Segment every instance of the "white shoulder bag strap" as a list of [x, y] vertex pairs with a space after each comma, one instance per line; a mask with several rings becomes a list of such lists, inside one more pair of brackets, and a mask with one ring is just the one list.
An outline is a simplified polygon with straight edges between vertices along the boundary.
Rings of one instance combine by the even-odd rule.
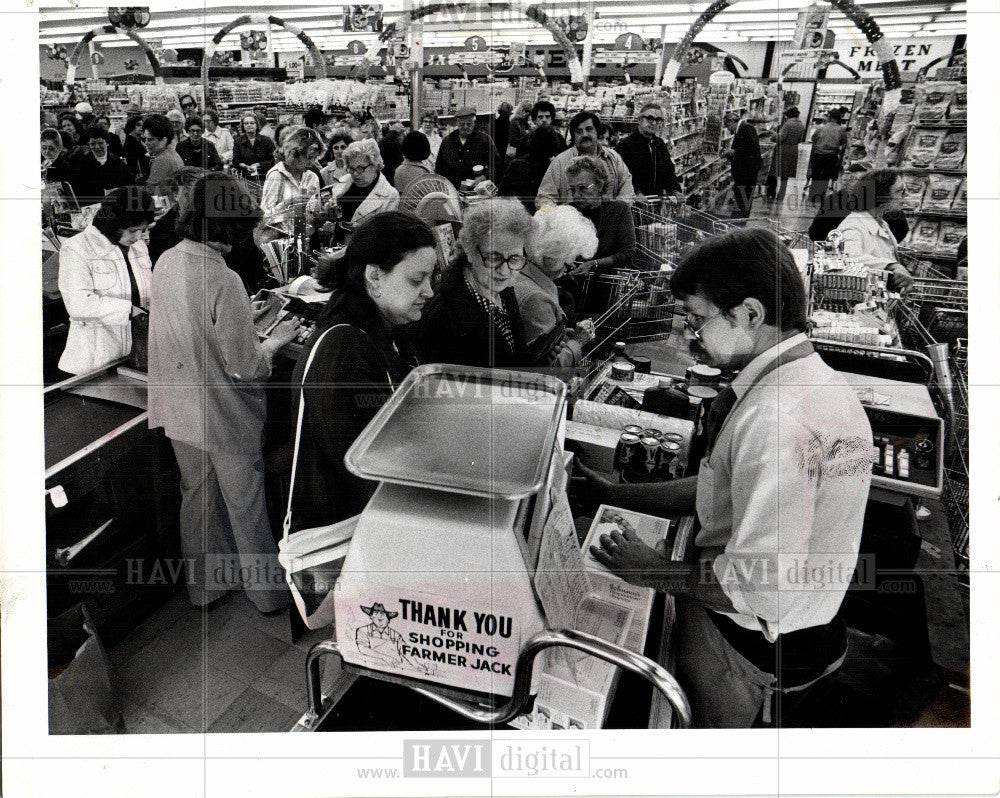
[[[283, 523], [283, 539], [287, 541], [290, 533], [292, 506], [303, 420], [305, 399], [304, 394], [304, 388], [308, 373], [316, 353], [319, 349], [323, 340], [328, 333], [338, 328], [356, 326], [345, 323], [332, 326], [323, 332], [317, 340], [311, 350], [304, 369], [300, 386], [300, 396], [295, 437], [288, 503]], [[395, 386], [387, 368], [386, 375], [390, 389], [394, 392]], [[365, 331], [358, 327], [360, 331], [366, 335]]]

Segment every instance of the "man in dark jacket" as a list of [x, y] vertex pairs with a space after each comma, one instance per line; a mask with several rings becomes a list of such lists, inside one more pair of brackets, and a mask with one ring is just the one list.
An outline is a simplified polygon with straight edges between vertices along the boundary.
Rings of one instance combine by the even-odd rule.
[[111, 134], [94, 124], [86, 130], [88, 152], [73, 164], [71, 182], [78, 199], [82, 205], [100, 202], [108, 190], [129, 184], [134, 182], [125, 162], [108, 153], [108, 138]]
[[665, 194], [681, 197], [681, 188], [666, 143], [659, 135], [664, 128], [665, 118], [664, 110], [656, 103], [646, 103], [640, 108], [637, 129], [623, 140], [616, 148], [632, 175], [633, 183], [637, 195], [658, 196]]
[[730, 161], [734, 195], [737, 206], [734, 218], [749, 218], [754, 194], [762, 161], [757, 132], [751, 123], [744, 118], [746, 111], [742, 115], [734, 113], [727, 114], [724, 121], [728, 130], [734, 133], [731, 147], [724, 154]]
[[[450, 181], [458, 189], [463, 180], [474, 179], [481, 176], [492, 181], [495, 177], [500, 158], [493, 141], [488, 135], [476, 129], [476, 110], [469, 105], [456, 112], [457, 129], [444, 138], [441, 144], [435, 164], [435, 171]], [[478, 172], [474, 170], [476, 166], [484, 167]]]

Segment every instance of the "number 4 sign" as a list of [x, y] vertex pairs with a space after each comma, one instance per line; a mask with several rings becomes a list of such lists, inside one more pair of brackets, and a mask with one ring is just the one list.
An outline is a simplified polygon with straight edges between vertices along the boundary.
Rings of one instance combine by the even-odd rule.
[[646, 49], [645, 42], [641, 36], [635, 33], [624, 33], [616, 38], [614, 45], [616, 50], [637, 51], [641, 51]]

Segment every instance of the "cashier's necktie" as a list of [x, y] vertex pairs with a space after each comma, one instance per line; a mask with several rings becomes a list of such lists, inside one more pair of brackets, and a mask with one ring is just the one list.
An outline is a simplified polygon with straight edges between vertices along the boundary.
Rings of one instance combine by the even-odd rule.
[[726, 386], [712, 401], [706, 419], [706, 430], [707, 446], [706, 457], [710, 456], [719, 433], [725, 421], [737, 400], [737, 394], [731, 386]]

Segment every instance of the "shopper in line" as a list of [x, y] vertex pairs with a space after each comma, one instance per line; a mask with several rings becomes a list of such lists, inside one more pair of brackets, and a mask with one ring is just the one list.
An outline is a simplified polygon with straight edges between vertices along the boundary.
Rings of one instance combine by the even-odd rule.
[[185, 166], [175, 172], [167, 181], [173, 201], [171, 208], [154, 223], [149, 232], [148, 251], [151, 264], [154, 269], [158, 259], [167, 250], [181, 242], [182, 236], [177, 230], [177, 223], [190, 206], [191, 191], [199, 179], [205, 175], [205, 170], [190, 166]]
[[393, 185], [401, 195], [411, 183], [423, 176], [434, 173], [432, 169], [426, 164], [430, 154], [430, 145], [425, 135], [419, 131], [411, 131], [403, 139], [401, 145], [401, 153], [404, 160], [396, 169], [393, 176]]
[[328, 148], [330, 156], [329, 162], [321, 171], [321, 180], [324, 186], [331, 186], [337, 184], [347, 185], [350, 181], [350, 175], [347, 169], [343, 156], [346, 149], [352, 141], [350, 134], [345, 129], [333, 133], [329, 140]]
[[378, 145], [373, 139], [363, 139], [348, 145], [344, 152], [344, 161], [351, 180], [343, 189], [338, 188], [335, 197], [341, 208], [341, 222], [356, 225], [368, 217], [384, 211], [395, 210], [399, 201], [399, 192], [391, 185], [382, 172], [384, 165]]
[[276, 351], [299, 334], [297, 319], [282, 321], [262, 344], [254, 328], [249, 298], [239, 278], [226, 265], [223, 256], [239, 239], [249, 237], [261, 214], [255, 201], [234, 178], [218, 172], [206, 175], [193, 187], [190, 206], [179, 221], [183, 240], [160, 257], [153, 278], [154, 303], [150, 319], [148, 400], [150, 428], [163, 427], [173, 447], [181, 473], [181, 549], [188, 566], [188, 597], [192, 605], [204, 608], [233, 589], [243, 588], [259, 611], [266, 613], [285, 608], [289, 599], [266, 509], [261, 439], [266, 414], [264, 386]]
[[[490, 118], [490, 135], [493, 140], [502, 163], [507, 164], [507, 151], [510, 139], [510, 123], [513, 107], [511, 103], [503, 100], [498, 107], [495, 114]], [[503, 167], [498, 167], [498, 175], [503, 172]]]
[[259, 133], [259, 124], [256, 116], [252, 113], [245, 113], [240, 120], [240, 131], [234, 143], [233, 162], [239, 175], [244, 177], [259, 178], [267, 173], [274, 164], [275, 146], [273, 140]]
[[76, 195], [81, 205], [99, 203], [109, 190], [134, 183], [133, 179], [124, 161], [109, 153], [108, 139], [113, 136], [97, 125], [91, 125], [86, 132], [88, 153], [76, 161], [73, 166], [71, 181]]
[[428, 159], [428, 165], [432, 167], [435, 162], [443, 139], [438, 129], [438, 122], [436, 113], [432, 111], [428, 111], [423, 114], [420, 129], [427, 139], [430, 147], [430, 154]]
[[733, 135], [731, 146], [723, 153], [730, 162], [730, 169], [732, 177], [734, 198], [737, 208], [732, 218], [749, 218], [752, 206], [762, 160], [757, 131], [751, 122], [746, 117], [748, 112], [744, 110], [739, 113], [728, 113], [725, 118], [725, 126]]
[[[623, 201], [605, 199], [609, 178], [604, 161], [590, 156], [581, 156], [572, 160], [566, 169], [568, 194], [572, 197], [571, 204], [596, 227], [599, 247], [593, 257], [578, 264], [569, 274], [575, 281], [575, 298], [586, 313], [600, 313], [607, 309], [610, 298], [610, 285], [605, 278], [617, 270], [631, 268], [634, 260], [636, 239], [632, 213], [629, 204]], [[586, 297], [582, 292], [582, 280], [591, 277]]]
[[103, 199], [91, 224], [66, 242], [60, 251], [58, 285], [70, 322], [66, 345], [58, 365], [61, 370], [70, 374], [86, 373], [129, 354], [132, 349], [131, 318], [149, 310], [151, 290], [151, 266], [144, 238], [154, 217], [152, 196], [142, 187], [126, 186], [114, 190]]
[[811, 138], [812, 150], [810, 163], [811, 179], [809, 190], [809, 198], [814, 204], [823, 202], [825, 198], [831, 182], [839, 176], [844, 154], [848, 141], [846, 128], [842, 125], [843, 113], [838, 107], [829, 111], [825, 122], [817, 127]]
[[295, 369], [292, 381], [293, 423], [299, 413], [300, 387], [304, 395], [291, 516], [293, 530], [334, 523], [362, 512], [378, 484], [353, 476], [344, 465], [344, 453], [417, 362], [416, 353], [410, 339], [409, 326], [421, 318], [425, 305], [433, 294], [432, 279], [437, 261], [435, 239], [428, 225], [410, 213], [390, 211], [371, 216], [356, 230], [337, 269], [337, 285]]
[[[595, 501], [665, 517], [697, 515], [701, 527], [694, 540], [693, 562], [671, 563], [664, 547], [650, 548], [629, 531], [602, 536], [592, 555], [625, 580], [666, 590], [676, 596], [676, 677], [689, 698], [695, 727], [816, 726], [831, 710], [830, 693], [848, 646], [841, 606], [857, 561], [871, 477], [871, 426], [854, 390], [817, 355], [807, 337], [805, 290], [791, 253], [769, 230], [740, 230], [703, 243], [683, 260], [671, 279], [671, 291], [681, 304], [692, 348], [714, 366], [739, 371], [737, 378], [713, 402], [707, 418], [708, 451], [696, 476], [653, 485], [615, 485], [584, 468]], [[815, 589], [802, 589], [801, 568], [819, 561], [836, 576]]]
[[578, 156], [589, 156], [602, 162], [607, 176], [601, 196], [607, 200], [620, 200], [630, 205], [635, 197], [631, 174], [622, 157], [615, 151], [599, 143], [599, 136], [606, 129], [600, 118], [593, 112], [583, 110], [571, 119], [569, 127], [573, 142], [571, 147], [553, 158], [541, 182], [536, 200], [536, 207], [540, 209], [546, 205], [562, 204], [571, 201], [572, 197], [569, 188], [568, 166]]
[[525, 99], [516, 106], [510, 117], [508, 146], [505, 156], [509, 160], [519, 157], [524, 157], [525, 152], [522, 146], [531, 131], [530, 122], [531, 102]]
[[531, 217], [516, 199], [486, 199], [471, 206], [466, 212], [458, 239], [459, 255], [444, 273], [417, 331], [417, 345], [423, 362], [459, 364], [486, 367], [515, 368], [534, 364], [527, 347], [521, 315], [513, 286], [519, 273], [527, 264], [526, 243], [531, 231]]
[[666, 119], [664, 109], [656, 103], [647, 102], [640, 107], [636, 130], [618, 144], [617, 149], [630, 172], [638, 199], [668, 195], [678, 200], [681, 196], [681, 188], [667, 144], [661, 137]]
[[501, 166], [500, 158], [493, 141], [487, 134], [476, 129], [476, 109], [470, 106], [459, 108], [455, 115], [457, 129], [448, 134], [442, 141], [435, 164], [435, 171], [450, 181], [456, 188], [460, 188], [463, 180], [473, 180], [479, 182], [498, 178], [497, 171]]
[[142, 141], [150, 160], [149, 172], [146, 181], [147, 188], [156, 196], [169, 196], [170, 191], [168, 181], [171, 175], [185, 165], [176, 152], [172, 142], [173, 130], [166, 117], [153, 113], [143, 118], [142, 127]]
[[535, 128], [528, 136], [527, 155], [511, 160], [499, 185], [499, 195], [518, 198], [530, 213], [535, 212], [535, 201], [541, 181], [553, 158], [563, 150], [563, 143], [558, 133], [551, 126], [542, 126]]
[[544, 127], [550, 128], [558, 134], [561, 142], [560, 151], [565, 149], [565, 139], [563, 131], [556, 127], [556, 108], [549, 100], [537, 100], [530, 108], [525, 132], [516, 140], [512, 139], [516, 147], [516, 157], [524, 157], [527, 153], [528, 136], [533, 130]]
[[912, 278], [907, 270], [900, 262], [897, 240], [884, 218], [886, 212], [899, 209], [899, 204], [905, 193], [904, 183], [895, 169], [881, 169], [868, 172], [858, 177], [850, 187], [848, 207], [855, 208], [836, 228], [842, 234], [845, 253], [866, 263], [870, 268], [888, 270], [892, 277], [890, 287], [898, 291], [906, 291], [912, 283]]
[[165, 115], [171, 126], [172, 132], [172, 143], [175, 149], [186, 138], [185, 127], [186, 117], [182, 112], [176, 109], [169, 109]]
[[69, 112], [64, 112], [59, 115], [59, 128], [63, 135], [64, 146], [71, 161], [86, 153], [85, 144], [86, 138], [85, 129], [76, 116]]
[[72, 168], [63, 145], [63, 137], [56, 128], [46, 128], [41, 130], [40, 137], [40, 146], [42, 177], [44, 181], [53, 183], [71, 182]]
[[805, 126], [799, 118], [800, 114], [798, 107], [790, 107], [785, 110], [784, 120], [779, 130], [772, 161], [772, 170], [777, 181], [777, 191], [775, 199], [778, 206], [782, 206], [786, 193], [788, 180], [796, 177], [798, 158], [798, 145], [804, 141], [805, 133]]
[[138, 184], [144, 184], [148, 178], [150, 166], [150, 159], [141, 139], [142, 135], [142, 123], [143, 117], [139, 115], [129, 116], [123, 129], [124, 136], [123, 145], [123, 157], [133, 177], [134, 182]]
[[107, 144], [109, 153], [119, 159], [123, 159], [122, 141], [117, 132], [112, 132], [110, 116], [106, 113], [95, 117], [95, 123], [106, 135]]
[[223, 163], [227, 165], [232, 162], [234, 145], [233, 137], [229, 130], [219, 125], [219, 115], [217, 111], [210, 108], [203, 114], [204, 132], [204, 139], [214, 145]]
[[211, 171], [219, 171], [223, 169], [224, 165], [222, 158], [213, 144], [204, 138], [204, 124], [200, 116], [189, 116], [185, 122], [185, 128], [187, 136], [176, 148], [177, 153], [181, 158], [185, 165], [197, 167]]
[[200, 115], [199, 114], [197, 102], [193, 96], [189, 94], [179, 95], [178, 100], [182, 114], [187, 118]]
[[592, 223], [570, 205], [546, 208], [535, 213], [527, 246], [528, 262], [514, 284], [515, 295], [521, 312], [528, 349], [540, 358], [548, 358], [551, 364], [563, 367], [575, 366], [582, 358], [582, 349], [594, 336], [593, 321], [580, 321], [570, 330], [570, 318], [564, 306], [567, 302], [555, 282], [565, 274], [567, 267], [580, 259], [593, 257], [598, 247], [597, 233]]
[[305, 230], [307, 207], [310, 203], [316, 204], [320, 190], [320, 178], [310, 168], [316, 158], [325, 152], [325, 145], [317, 132], [301, 125], [288, 128], [280, 148], [281, 160], [268, 171], [263, 187], [260, 206], [264, 216], [263, 225], [284, 235], [294, 235], [298, 229]]

